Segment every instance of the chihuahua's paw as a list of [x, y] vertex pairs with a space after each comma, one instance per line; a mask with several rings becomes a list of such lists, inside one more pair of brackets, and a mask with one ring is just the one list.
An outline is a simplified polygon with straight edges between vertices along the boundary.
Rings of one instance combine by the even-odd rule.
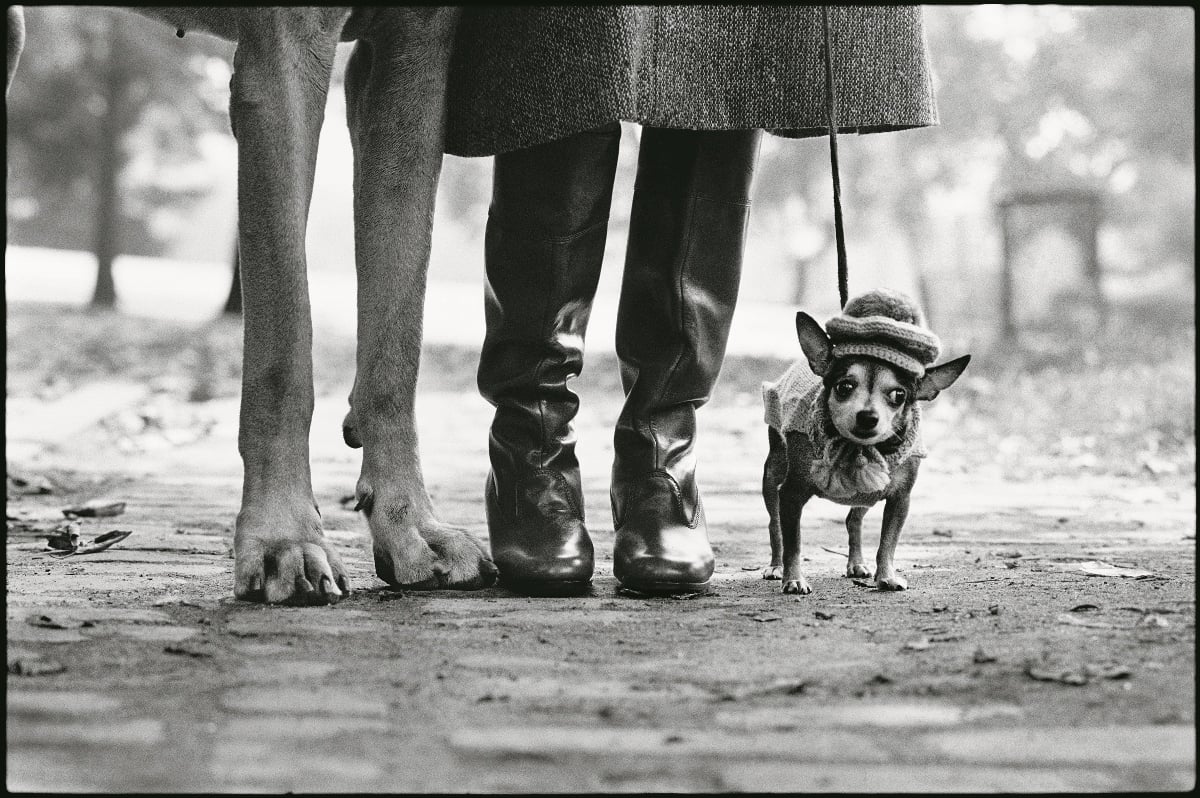
[[806, 595], [811, 593], [812, 589], [803, 576], [801, 576], [797, 579], [784, 580], [782, 591], [785, 594], [795, 594]]
[[897, 573], [893, 572], [889, 574], [882, 575], [876, 579], [876, 585], [879, 590], [894, 591], [899, 591], [906, 590], [908, 586], [907, 580], [902, 576]]
[[852, 562], [848, 564], [845, 575], [850, 578], [870, 578], [871, 572], [865, 564], [861, 563], [854, 563]]
[[783, 565], [767, 565], [762, 571], [762, 578], [768, 580], [778, 580], [782, 579], [783, 571]]

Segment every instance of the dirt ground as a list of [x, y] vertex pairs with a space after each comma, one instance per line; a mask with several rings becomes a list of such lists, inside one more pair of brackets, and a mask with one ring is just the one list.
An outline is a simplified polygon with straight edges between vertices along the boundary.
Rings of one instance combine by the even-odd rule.
[[[339, 442], [345, 385], [319, 396], [313, 434], [314, 485], [328, 534], [350, 570], [355, 592], [335, 607], [283, 608], [237, 602], [232, 594], [231, 526], [240, 494], [235, 399], [220, 394], [188, 403], [167, 389], [137, 395], [141, 380], [126, 380], [129, 405], [104, 413], [85, 394], [87, 379], [38, 395], [9, 394], [7, 581], [7, 783], [9, 790], [196, 791], [1029, 791], [1187, 790], [1195, 784], [1195, 467], [1137, 467], [1125, 475], [1067, 468], [1023, 477], [961, 445], [961, 411], [940, 399], [926, 414], [929, 451], [897, 557], [911, 589], [889, 594], [844, 577], [844, 508], [817, 501], [805, 509], [804, 545], [811, 596], [791, 596], [759, 575], [769, 553], [759, 483], [766, 442], [756, 398], [736, 376], [701, 414], [701, 480], [717, 564], [713, 591], [701, 597], [649, 598], [620, 592], [611, 573], [612, 532], [606, 483], [618, 399], [604, 379], [586, 386], [578, 427], [588, 513], [599, 565], [590, 596], [528, 599], [500, 589], [394, 593], [374, 577], [365, 522], [341, 500], [353, 490], [359, 456]], [[489, 407], [444, 374], [423, 382], [419, 411], [426, 477], [443, 517], [486, 539], [482, 501]], [[133, 534], [104, 552], [55, 559], [43, 549], [64, 508], [98, 497], [126, 503], [120, 516], [80, 520], [83, 539], [117, 528]], [[865, 545], [874, 548], [881, 510], [867, 515]], [[24, 413], [23, 434], [10, 418]]]

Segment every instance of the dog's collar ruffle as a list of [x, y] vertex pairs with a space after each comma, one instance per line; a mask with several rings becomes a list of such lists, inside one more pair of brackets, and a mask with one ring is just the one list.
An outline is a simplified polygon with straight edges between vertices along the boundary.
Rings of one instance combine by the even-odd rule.
[[886, 453], [876, 446], [861, 446], [838, 435], [830, 417], [827, 404], [821, 400], [823, 386], [819, 384], [809, 390], [801, 402], [798, 420], [804, 421], [799, 430], [809, 438], [814, 456], [810, 476], [824, 498], [838, 503], [861, 506], [878, 502], [890, 482], [894, 470], [911, 457], [924, 457], [926, 453], [920, 435], [920, 407], [914, 405], [902, 438], [889, 442]]

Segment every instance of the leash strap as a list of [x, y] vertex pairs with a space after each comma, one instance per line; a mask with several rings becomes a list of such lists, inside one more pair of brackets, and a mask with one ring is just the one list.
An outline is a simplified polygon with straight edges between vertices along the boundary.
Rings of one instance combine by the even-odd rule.
[[836, 120], [836, 98], [834, 86], [831, 47], [830, 15], [829, 6], [822, 6], [822, 13], [824, 33], [824, 60], [825, 64], [827, 125], [829, 136], [833, 190], [835, 231], [838, 271], [838, 287], [841, 306], [844, 308], [848, 301], [848, 268], [844, 233], [838, 158]]

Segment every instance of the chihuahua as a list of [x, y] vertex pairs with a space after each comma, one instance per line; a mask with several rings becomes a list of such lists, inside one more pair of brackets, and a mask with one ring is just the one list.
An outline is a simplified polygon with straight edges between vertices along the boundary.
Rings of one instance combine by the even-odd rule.
[[777, 382], [763, 384], [770, 449], [764, 467], [763, 494], [769, 517], [771, 561], [762, 573], [765, 579], [783, 579], [783, 593], [809, 594], [811, 589], [800, 569], [800, 524], [802, 507], [814, 496], [851, 506], [846, 522], [849, 541], [847, 577], [869, 578], [871, 574], [864, 561], [861, 542], [862, 520], [870, 506], [884, 499], [883, 521], [874, 577], [878, 590], [905, 590], [908, 582], [895, 569], [893, 557], [909, 507], [909, 498], [925, 451], [921, 442], [919, 402], [931, 400], [955, 382], [969, 363], [969, 355], [929, 368], [941, 349], [936, 335], [921, 326], [921, 318], [912, 300], [896, 292], [875, 290], [848, 303], [842, 315], [828, 322], [829, 333], [803, 311], [796, 316], [797, 333], [806, 360], [797, 360]]

